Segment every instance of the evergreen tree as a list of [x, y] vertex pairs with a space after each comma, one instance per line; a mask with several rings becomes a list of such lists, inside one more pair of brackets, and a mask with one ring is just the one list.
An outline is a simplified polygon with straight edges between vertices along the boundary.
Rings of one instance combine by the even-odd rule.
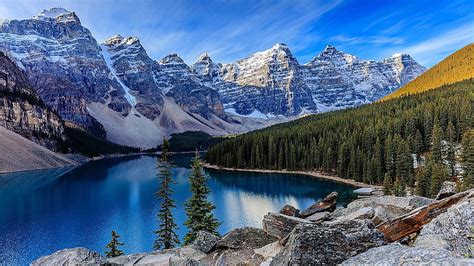
[[106, 245], [106, 248], [109, 249], [105, 251], [106, 257], [110, 258], [119, 256], [124, 255], [124, 252], [119, 249], [120, 246], [124, 245], [124, 243], [119, 242], [120, 235], [119, 235], [114, 231], [111, 232], [112, 237], [111, 241]]
[[431, 171], [432, 175], [430, 181], [430, 191], [429, 196], [433, 198], [437, 195], [442, 185], [442, 183], [448, 179], [447, 177], [448, 177], [446, 165], [442, 163], [435, 163], [432, 165], [432, 169]]
[[213, 234], [218, 235], [217, 229], [220, 224], [214, 216], [212, 212], [216, 207], [206, 198], [210, 192], [210, 190], [206, 183], [206, 177], [203, 171], [203, 163], [198, 152], [196, 154], [192, 161], [192, 172], [190, 176], [190, 180], [192, 196], [185, 204], [186, 208], [187, 220], [185, 221], [188, 231], [184, 238], [184, 244], [187, 245], [194, 241], [198, 232], [202, 230]]
[[442, 131], [440, 126], [436, 123], [433, 127], [432, 134], [432, 145], [431, 149], [432, 153], [432, 157], [435, 162], [442, 162], [442, 142], [441, 144], [442, 138]]
[[452, 122], [449, 122], [446, 131], [447, 138], [448, 144], [446, 158], [448, 162], [450, 176], [455, 176], [455, 166], [456, 162], [455, 153], [455, 130], [453, 125]]
[[154, 250], [174, 248], [179, 243], [179, 239], [175, 231], [177, 228], [172, 212], [174, 208], [176, 208], [174, 199], [172, 197], [174, 192], [171, 186], [174, 183], [172, 179], [171, 166], [169, 155], [169, 142], [165, 138], [161, 147], [162, 152], [159, 162], [159, 168], [158, 177], [160, 181], [160, 187], [156, 193], [156, 195], [161, 202], [160, 208], [158, 213], [159, 227], [155, 232], [157, 235], [154, 245]]
[[388, 172], [387, 174], [386, 172], [383, 183], [384, 195], [391, 195], [392, 185], [391, 178]]
[[462, 189], [465, 190], [469, 189], [474, 188], [474, 129], [468, 131], [463, 135], [462, 148], [462, 156], [464, 168], [464, 172], [462, 184]]

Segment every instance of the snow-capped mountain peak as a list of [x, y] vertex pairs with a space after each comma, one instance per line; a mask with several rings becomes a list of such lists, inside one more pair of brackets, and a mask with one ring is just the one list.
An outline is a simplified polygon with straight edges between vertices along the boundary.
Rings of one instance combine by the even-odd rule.
[[165, 64], [185, 64], [184, 60], [178, 55], [179, 54], [174, 53], [166, 56], [160, 60], [160, 64], [164, 65]]
[[37, 15], [33, 16], [32, 19], [39, 20], [56, 20], [59, 22], [67, 22], [71, 21], [80, 22], [79, 18], [76, 16], [74, 12], [71, 12], [61, 7], [52, 7], [54, 8], [44, 10]]
[[208, 62], [212, 62], [212, 61], [209, 54], [206, 52], [207, 53], [202, 53], [204, 54], [200, 55], [197, 61], [200, 62], [204, 62], [202, 61]]

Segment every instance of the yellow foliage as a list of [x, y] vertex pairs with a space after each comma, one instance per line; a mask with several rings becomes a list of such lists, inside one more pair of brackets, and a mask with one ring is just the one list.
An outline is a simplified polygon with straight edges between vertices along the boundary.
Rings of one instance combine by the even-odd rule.
[[471, 43], [447, 57], [439, 63], [415, 79], [399, 89], [381, 99], [381, 101], [399, 97], [403, 95], [418, 93], [439, 87], [443, 85], [450, 84], [474, 77], [474, 43]]

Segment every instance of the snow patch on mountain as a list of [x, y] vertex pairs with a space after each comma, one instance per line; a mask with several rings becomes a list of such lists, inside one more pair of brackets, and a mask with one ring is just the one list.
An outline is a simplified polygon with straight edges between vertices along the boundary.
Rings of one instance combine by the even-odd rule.
[[103, 45], [101, 45], [102, 53], [102, 55], [104, 59], [107, 66], [111, 72], [113, 76], [119, 83], [122, 87], [125, 93], [125, 97], [133, 108], [136, 104], [136, 100], [134, 96], [130, 93], [130, 89], [124, 84], [118, 76], [113, 66], [113, 61], [110, 53], [107, 46]]

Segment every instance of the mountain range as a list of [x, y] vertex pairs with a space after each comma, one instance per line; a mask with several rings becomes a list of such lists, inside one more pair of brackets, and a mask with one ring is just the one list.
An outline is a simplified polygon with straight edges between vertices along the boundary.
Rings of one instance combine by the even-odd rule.
[[373, 102], [392, 92], [420, 75], [426, 69], [406, 54], [396, 54], [379, 62], [371, 60], [362, 60], [328, 45], [324, 51], [305, 64], [299, 64], [286, 44], [277, 44], [265, 51], [259, 52], [230, 64], [215, 63], [208, 54], [202, 54], [194, 64], [188, 65], [176, 54], [170, 54], [159, 60], [151, 59], [137, 37], [114, 36], [99, 44], [89, 30], [83, 26], [77, 15], [62, 8], [51, 8], [29, 19], [19, 20], [0, 20], [0, 50], [13, 60], [24, 73], [32, 87], [45, 103], [57, 112], [62, 119], [71, 122], [95, 135], [120, 144], [145, 148], [155, 147], [162, 139], [172, 133], [188, 131], [201, 131], [214, 135], [224, 135], [244, 132], [293, 119], [306, 114], [323, 112], [352, 107]]

